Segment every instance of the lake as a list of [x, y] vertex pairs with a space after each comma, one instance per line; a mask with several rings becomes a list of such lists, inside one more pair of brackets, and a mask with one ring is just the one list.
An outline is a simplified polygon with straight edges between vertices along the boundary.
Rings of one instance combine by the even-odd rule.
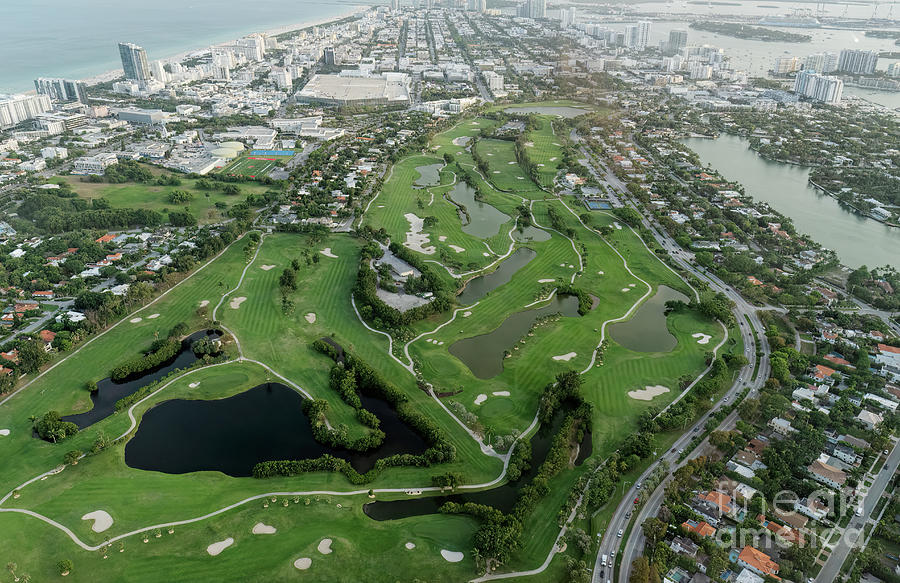
[[314, 439], [309, 421], [302, 409], [304, 397], [291, 388], [279, 383], [266, 383], [227, 398], [212, 400], [175, 399], [158, 404], [144, 414], [137, 431], [125, 447], [125, 462], [131, 468], [175, 474], [203, 471], [218, 471], [234, 477], [250, 477], [254, 465], [262, 461], [313, 459], [329, 454], [349, 461], [358, 472], [364, 473], [373, 467], [378, 459], [401, 453], [421, 454], [428, 448], [421, 436], [400, 420], [393, 408], [385, 401], [361, 395], [363, 406], [379, 418], [386, 437], [381, 446], [364, 454], [322, 445]]
[[665, 312], [665, 302], [672, 300], [680, 300], [686, 302], [690, 299], [680, 292], [666, 286], [659, 286], [656, 293], [648, 300], [644, 302], [630, 320], [611, 325], [609, 330], [611, 339], [629, 350], [640, 352], [669, 352], [677, 346], [677, 338], [669, 332]]
[[469, 305], [478, 301], [496, 288], [509, 282], [515, 273], [536, 257], [536, 252], [526, 247], [521, 247], [501, 263], [494, 272], [471, 279], [456, 299], [460, 305]]
[[503, 372], [503, 364], [506, 350], [511, 351], [518, 341], [526, 336], [534, 323], [541, 318], [559, 313], [567, 317], [578, 317], [579, 300], [574, 296], [561, 296], [555, 295], [548, 304], [542, 307], [515, 313], [510, 316], [497, 328], [489, 333], [460, 340], [449, 346], [449, 352], [464, 363], [477, 378], [486, 379], [496, 376]]
[[448, 194], [454, 202], [465, 207], [468, 214], [468, 222], [463, 215], [461, 219], [464, 223], [462, 227], [463, 232], [484, 239], [494, 236], [499, 232], [501, 226], [511, 219], [510, 217], [493, 206], [475, 199], [475, 190], [464, 182], [458, 182]]
[[704, 164], [708, 163], [730, 180], [735, 180], [743, 185], [747, 194], [758, 200], [769, 203], [773, 208], [791, 219], [798, 231], [809, 235], [820, 244], [835, 251], [844, 264], [854, 268], [865, 264], [870, 268], [891, 264], [898, 267], [898, 250], [900, 246], [900, 229], [889, 227], [872, 219], [866, 218], [839, 204], [837, 200], [808, 185], [809, 168], [766, 160], [750, 149], [748, 140], [735, 136], [723, 134], [715, 140], [696, 138], [682, 140], [682, 143], [696, 152]]
[[444, 163], [434, 163], [436, 164], [425, 165], [414, 168], [419, 173], [419, 177], [414, 181], [414, 185], [419, 187], [434, 186], [438, 185], [440, 182], [440, 169], [444, 167]]

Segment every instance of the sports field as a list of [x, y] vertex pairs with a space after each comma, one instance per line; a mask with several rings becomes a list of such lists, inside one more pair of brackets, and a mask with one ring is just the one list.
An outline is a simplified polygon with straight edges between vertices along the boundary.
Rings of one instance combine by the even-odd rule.
[[242, 155], [231, 162], [218, 172], [228, 176], [239, 176], [253, 179], [266, 177], [269, 172], [277, 166], [279, 161], [285, 161], [290, 159], [293, 154], [285, 155], [276, 155], [264, 152], [261, 154], [254, 154]]

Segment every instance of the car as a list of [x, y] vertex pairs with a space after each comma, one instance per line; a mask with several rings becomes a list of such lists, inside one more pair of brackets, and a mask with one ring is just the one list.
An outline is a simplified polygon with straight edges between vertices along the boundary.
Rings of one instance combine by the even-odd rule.
[[858, 506], [856, 509], [855, 514], [856, 512], [856, 516], [861, 517], [863, 514], [864, 510], [862, 506]]
[[883, 455], [889, 455], [889, 450], [885, 449], [884, 451], [883, 449]]
[[629, 512], [626, 512], [625, 517], [627, 519], [631, 517], [631, 511], [627, 511]]
[[623, 529], [619, 529], [618, 534], [617, 532], [617, 537], [620, 538], [623, 536], [624, 532], [624, 530]]
[[605, 576], [605, 571], [603, 570], [601, 570], [600, 575], [601, 578], [604, 578]]
[[699, 426], [698, 426], [693, 429], [693, 432], [698, 432], [700, 428]]
[[636, 489], [639, 490], [642, 488], [642, 483], [640, 482], [639, 481], [636, 485]]
[[682, 449], [678, 449], [678, 452], [677, 452], [679, 455], [683, 453], [684, 451], [683, 447]]

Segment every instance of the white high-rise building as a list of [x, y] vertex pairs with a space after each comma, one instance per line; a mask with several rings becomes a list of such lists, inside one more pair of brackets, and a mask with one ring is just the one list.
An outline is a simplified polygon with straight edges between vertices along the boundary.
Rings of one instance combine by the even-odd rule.
[[504, 91], [504, 77], [496, 72], [487, 70], [482, 73], [483, 77], [488, 88], [491, 92]]
[[126, 80], [142, 82], [150, 80], [151, 74], [146, 52], [142, 47], [132, 43], [120, 43], [118, 44], [121, 59]]
[[87, 104], [88, 100], [85, 82], [80, 81], [55, 78], [38, 78], [34, 82], [37, 93], [50, 96], [53, 101], [77, 101]]
[[649, 45], [651, 26], [651, 21], [642, 21], [638, 23], [638, 40], [636, 48], [639, 50], [644, 50]]
[[809, 55], [803, 61], [803, 68], [806, 70], [812, 70], [821, 73], [829, 73], [835, 71], [837, 68], [838, 56], [836, 53], [826, 52]]
[[821, 75], [811, 71], [803, 70], [796, 77], [794, 85], [794, 92], [800, 95], [822, 102], [832, 104], [839, 104], [841, 100], [843, 88], [843, 81], [836, 77]]
[[12, 127], [20, 123], [34, 118], [38, 115], [51, 110], [52, 106], [50, 96], [38, 94], [39, 95], [18, 95], [6, 97], [0, 97], [0, 129], [4, 129]]
[[802, 61], [796, 57], [778, 57], [775, 61], [773, 69], [773, 73], [777, 75], [785, 75], [801, 70]]
[[877, 65], [878, 56], [878, 52], [874, 51], [851, 49], [845, 49], [841, 51], [839, 56], [837, 70], [848, 73], [869, 75], [874, 73]]
[[169, 76], [162, 61], [157, 60], [150, 63], [150, 68], [151, 72], [154, 79], [165, 85], [169, 82]]
[[568, 28], [574, 26], [575, 23], [576, 9], [575, 7], [571, 7], [567, 9], [563, 8], [559, 9], [560, 27], [563, 28]]

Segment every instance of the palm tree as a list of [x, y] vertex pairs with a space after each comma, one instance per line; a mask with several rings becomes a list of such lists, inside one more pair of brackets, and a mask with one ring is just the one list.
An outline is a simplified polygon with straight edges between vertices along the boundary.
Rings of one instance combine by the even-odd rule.
[[15, 572], [17, 568], [17, 564], [14, 562], [9, 562], [6, 566], [7, 569], [14, 578], [14, 581], [19, 581], [19, 579], [16, 575]]
[[480, 551], [475, 547], [472, 552], [475, 562], [476, 573], [480, 574], [482, 571], [480, 565], [482, 557]]

